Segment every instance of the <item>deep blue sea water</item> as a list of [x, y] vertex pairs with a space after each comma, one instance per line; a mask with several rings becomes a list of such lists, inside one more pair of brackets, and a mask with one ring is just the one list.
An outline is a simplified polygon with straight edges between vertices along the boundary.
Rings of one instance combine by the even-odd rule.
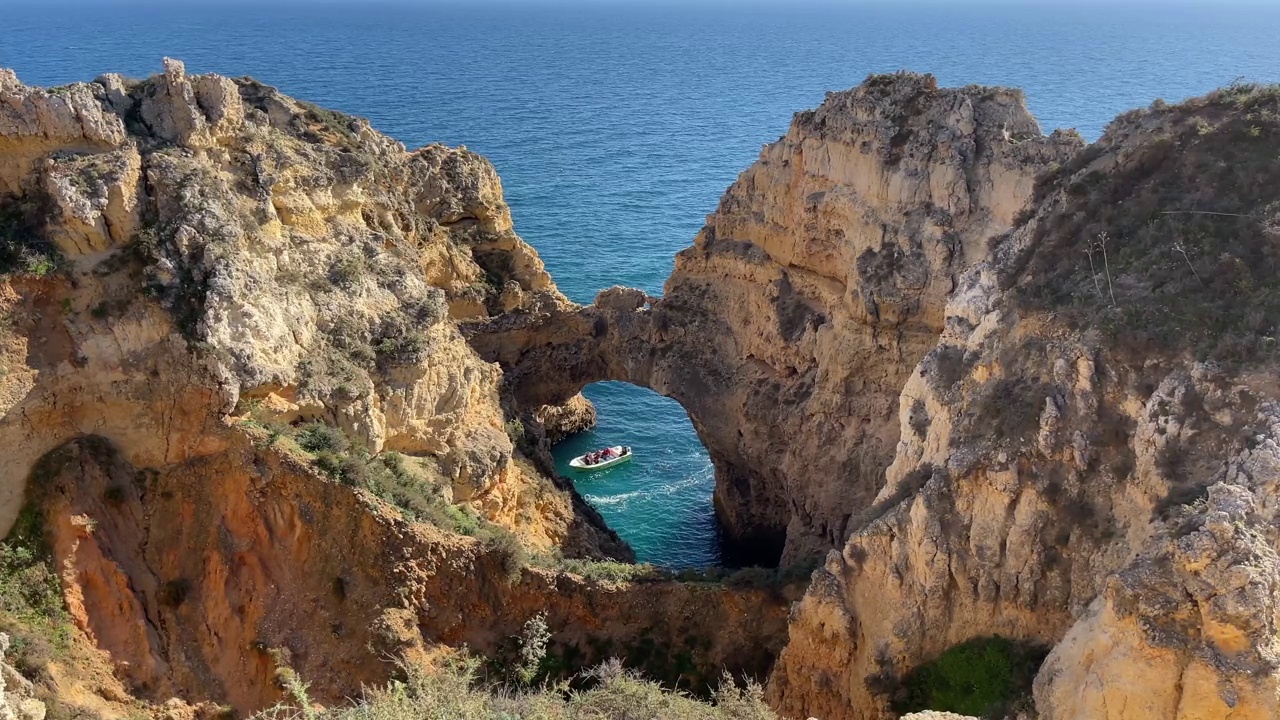
[[[13, 67], [28, 84], [56, 85], [112, 71], [140, 77], [159, 71], [162, 55], [184, 59], [190, 71], [254, 76], [292, 95], [371, 119], [374, 126], [412, 146], [433, 142], [464, 144], [490, 157], [501, 173], [519, 233], [539, 250], [564, 293], [588, 303], [599, 289], [621, 283], [659, 293], [676, 251], [688, 245], [725, 188], [765, 144], [783, 134], [793, 112], [820, 104], [825, 91], [855, 86], [867, 73], [903, 69], [934, 72], [943, 84], [1002, 84], [1022, 87], [1044, 128], [1074, 127], [1094, 139], [1113, 115], [1158, 97], [1175, 101], [1239, 79], [1280, 81], [1280, 5], [1264, 2], [1249, 6], [1207, 1], [1199, 5], [1049, 2], [848, 3], [800, 6], [796, 3], [683, 5], [610, 2], [564, 4], [476, 2], [434, 3], [171, 0], [157, 4], [0, 0], [0, 67]], [[601, 383], [586, 391], [602, 414], [598, 430], [565, 442], [557, 450], [561, 463], [589, 447], [621, 443], [637, 448], [635, 463], [579, 482], [579, 487], [644, 560], [672, 566], [699, 566], [717, 562], [709, 462], [680, 406], [639, 388]]]

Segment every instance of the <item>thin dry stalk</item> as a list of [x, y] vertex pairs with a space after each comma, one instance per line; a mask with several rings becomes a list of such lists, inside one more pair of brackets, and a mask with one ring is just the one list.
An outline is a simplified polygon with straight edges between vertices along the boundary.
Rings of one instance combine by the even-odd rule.
[[1104, 266], [1107, 280], [1110, 299], [1112, 307], [1116, 307], [1111, 275], [1109, 267], [1109, 262], [1107, 252], [1107, 243], [1109, 239], [1108, 235], [1105, 231], [1100, 233], [1098, 238], [1104, 259]]

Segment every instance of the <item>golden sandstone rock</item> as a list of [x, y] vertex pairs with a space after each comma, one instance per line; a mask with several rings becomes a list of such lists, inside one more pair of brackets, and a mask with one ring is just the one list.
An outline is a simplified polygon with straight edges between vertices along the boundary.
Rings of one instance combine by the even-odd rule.
[[[631, 551], [567, 485], [550, 478], [546, 436], [590, 425], [595, 411], [579, 396], [555, 408], [520, 407], [504, 394], [501, 369], [477, 356], [449, 317], [455, 303], [477, 316], [566, 306], [535, 253], [513, 231], [497, 175], [484, 159], [463, 149], [431, 146], [410, 152], [359, 120], [300, 103], [254, 81], [186, 75], [181, 64], [167, 60], [164, 74], [138, 83], [112, 76], [51, 91], [22, 86], [8, 70], [0, 75], [0, 204], [15, 254], [0, 287], [0, 524], [7, 532], [25, 504], [40, 517], [77, 637], [78, 665], [55, 667], [58, 703], [109, 716], [130, 714], [133, 693], [158, 717], [208, 716], [222, 704], [247, 714], [277, 702], [282, 663], [311, 683], [314, 698], [329, 703], [360, 695], [362, 684], [386, 681], [398, 659], [442, 644], [499, 656], [532, 615], [546, 611], [558, 650], [589, 664], [642, 642], [669, 677], [695, 672], [712, 681], [723, 667], [763, 678], [785, 635], [786, 599], [775, 590], [589, 580], [553, 569], [525, 567], [525, 551], [582, 559], [630, 559]], [[515, 535], [474, 539], [413, 522], [368, 491], [326, 479], [290, 437], [310, 424], [337, 429], [356, 469], [385, 457], [401, 463], [421, 493], [442, 492], [448, 518], [480, 518]]]
[[1273, 717], [1277, 676], [1275, 535], [1269, 517], [1280, 469], [1275, 460], [1275, 284], [1279, 168], [1273, 162], [1280, 98], [1274, 88], [1238, 85], [1176, 107], [1160, 103], [1122, 116], [1088, 149], [1073, 133], [1041, 134], [1015, 91], [981, 88], [939, 90], [928, 76], [877, 76], [807, 112], [732, 186], [692, 248], [682, 252], [662, 298], [641, 306], [610, 290], [594, 306], [538, 318], [499, 317], [468, 327], [474, 346], [503, 365], [518, 397], [554, 404], [594, 379], [627, 380], [675, 397], [687, 408], [717, 467], [716, 507], [728, 533], [760, 553], [791, 559], [832, 549], [791, 618], [789, 641], [769, 682], [769, 700], [785, 715], [834, 719], [888, 717], [889, 689], [914, 668], [969, 639], [997, 635], [1053, 650], [1034, 686], [1041, 718]]

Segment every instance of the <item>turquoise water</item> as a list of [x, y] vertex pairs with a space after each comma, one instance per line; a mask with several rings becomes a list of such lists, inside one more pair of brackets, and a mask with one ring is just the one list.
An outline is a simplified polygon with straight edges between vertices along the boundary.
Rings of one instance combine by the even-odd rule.
[[[1022, 87], [1044, 127], [1073, 126], [1092, 139], [1115, 114], [1159, 97], [1175, 101], [1236, 79], [1280, 81], [1280, 6], [1220, 3], [1139, 5], [1039, 2], [855, 3], [819, 5], [730, 3], [655, 7], [638, 1], [565, 4], [306, 2], [249, 4], [208, 0], [147, 4], [0, 0], [0, 66], [13, 67], [26, 82], [52, 86], [113, 71], [141, 77], [158, 71], [163, 54], [186, 60], [189, 71], [253, 75], [296, 96], [369, 118], [377, 128], [413, 146], [435, 141], [467, 145], [491, 158], [502, 175], [519, 233], [537, 247], [560, 286], [573, 299], [588, 302], [600, 288], [623, 283], [659, 293], [676, 251], [687, 246], [727, 185], [754, 160], [761, 146], [784, 133], [793, 112], [820, 104], [825, 91], [856, 85], [869, 72], [906, 68], [936, 73], [943, 84], [1004, 84]], [[609, 383], [587, 389], [601, 412], [601, 427], [558, 448], [561, 462], [587, 447], [622, 443], [637, 447], [637, 461], [604, 476], [579, 479], [580, 488], [645, 560], [676, 566], [701, 565], [717, 559], [709, 464], [680, 407], [644, 390]]]
[[[603, 515], [607, 522], [628, 540], [642, 560], [665, 566], [702, 567], [719, 564], [717, 529], [709, 498], [714, 479], [711, 464], [683, 409], [675, 402], [626, 384], [609, 382], [592, 385], [584, 392], [601, 410], [596, 430], [571, 437], [554, 448], [559, 473], [574, 479], [579, 492]], [[635, 455], [632, 461], [600, 471], [582, 473], [570, 469], [568, 461], [591, 450], [613, 445], [630, 445]]]

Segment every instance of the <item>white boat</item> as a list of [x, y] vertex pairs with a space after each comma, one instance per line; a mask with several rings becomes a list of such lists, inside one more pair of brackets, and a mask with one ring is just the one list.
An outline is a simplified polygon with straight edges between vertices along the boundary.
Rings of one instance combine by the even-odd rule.
[[592, 471], [606, 469], [630, 461], [634, 455], [630, 447], [620, 446], [615, 446], [608, 449], [613, 452], [614, 456], [607, 460], [599, 461], [593, 464], [588, 464], [587, 459], [590, 453], [572, 459], [569, 464], [574, 469], [580, 471]]

